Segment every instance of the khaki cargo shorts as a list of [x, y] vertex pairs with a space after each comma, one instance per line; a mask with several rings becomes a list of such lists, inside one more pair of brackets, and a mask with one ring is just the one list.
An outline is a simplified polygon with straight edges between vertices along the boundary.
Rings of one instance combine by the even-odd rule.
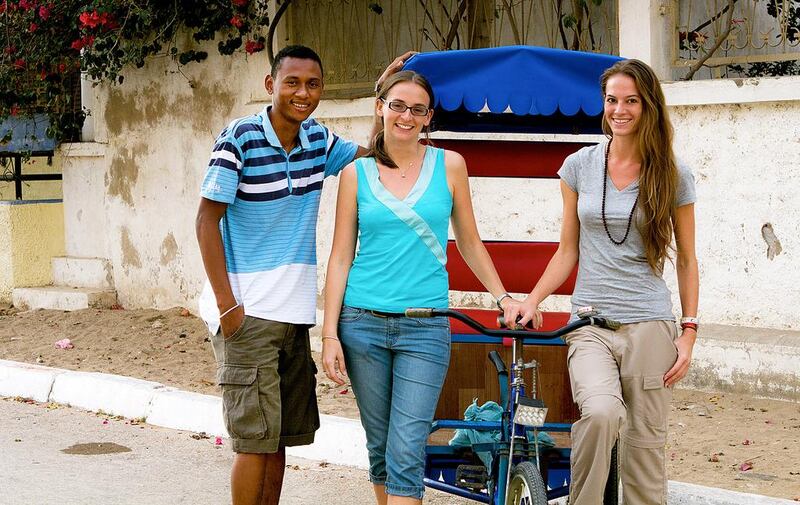
[[311, 356], [308, 332], [308, 326], [278, 322], [245, 316], [242, 326], [227, 339], [222, 336], [221, 330], [211, 338], [217, 365], [217, 382], [222, 387], [224, 423], [231, 439], [233, 451], [239, 453], [273, 453], [286, 446], [313, 444], [315, 431], [319, 428], [319, 416], [316, 398], [316, 367]]

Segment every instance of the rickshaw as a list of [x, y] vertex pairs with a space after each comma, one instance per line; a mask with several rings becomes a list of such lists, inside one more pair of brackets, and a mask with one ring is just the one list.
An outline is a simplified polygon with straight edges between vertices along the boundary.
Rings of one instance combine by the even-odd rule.
[[[480, 144], [471, 140], [473, 133], [506, 138], [511, 134], [530, 133], [549, 135], [600, 134], [600, 118], [603, 108], [599, 83], [601, 73], [621, 58], [613, 56], [528, 46], [421, 53], [408, 60], [404, 68], [422, 73], [431, 83], [436, 98], [432, 131], [459, 132], [460, 140], [435, 140], [436, 145], [459, 151], [466, 158], [470, 176], [556, 178], [555, 171], [566, 156], [580, 147], [580, 143], [566, 142], [550, 144], [533, 157], [546, 161], [530, 165], [531, 150], [524, 156], [509, 156], [508, 149], [527, 150], [526, 142]], [[459, 419], [435, 419], [430, 433], [446, 430], [471, 430], [497, 435], [494, 441], [463, 446], [429, 444], [426, 450], [425, 486], [491, 505], [546, 505], [548, 501], [568, 495], [570, 447], [544, 447], [540, 442], [540, 433], [569, 433], [571, 423], [545, 423], [547, 409], [538, 393], [538, 363], [524, 361], [523, 346], [564, 346], [561, 336], [588, 324], [614, 329], [619, 325], [588, 308], [579, 311], [579, 319], [568, 324], [569, 313], [547, 313], [542, 331], [492, 328], [498, 312], [472, 309], [463, 310], [408, 309], [409, 317], [448, 316], [453, 324], [452, 339], [453, 344], [496, 344], [503, 341], [511, 348], [510, 371], [497, 350], [487, 356], [496, 371], [502, 417], [494, 421], [467, 421]], [[486, 245], [508, 290], [520, 292], [530, 291], [558, 244], [493, 242]], [[451, 290], [481, 291], [453, 244], [448, 245], [448, 266]], [[615, 446], [603, 503], [618, 504], [618, 478]], [[538, 259], [528, 263], [520, 250], [534, 251]], [[570, 294], [575, 272], [558, 294]], [[527, 389], [522, 373], [532, 369], [532, 385]], [[503, 261], [512, 264], [513, 272], [503, 272]], [[521, 274], [529, 274], [527, 284], [518, 282]], [[478, 454], [490, 454], [489, 463]]]

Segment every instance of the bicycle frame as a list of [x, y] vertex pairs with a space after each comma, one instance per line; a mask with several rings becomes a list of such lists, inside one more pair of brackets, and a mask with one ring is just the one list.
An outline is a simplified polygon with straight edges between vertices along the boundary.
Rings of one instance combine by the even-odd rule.
[[[514, 422], [520, 398], [527, 398], [523, 375], [526, 366], [523, 359], [517, 356], [517, 347], [530, 340], [544, 340], [562, 337], [579, 328], [590, 325], [595, 325], [616, 330], [620, 323], [596, 316], [593, 311], [557, 330], [546, 332], [539, 332], [526, 330], [498, 329], [487, 328], [463, 313], [448, 309], [408, 309], [405, 314], [409, 317], [449, 317], [461, 321], [484, 335], [497, 338], [499, 343], [505, 338], [512, 338], [512, 362], [510, 379], [504, 362], [494, 350], [489, 356], [496, 368], [501, 382], [501, 404], [504, 409], [503, 419], [499, 422], [486, 422], [439, 420], [434, 421], [431, 432], [441, 429], [475, 429], [481, 431], [490, 431], [499, 430], [501, 434], [501, 441], [493, 444], [478, 444], [472, 447], [475, 451], [490, 450], [497, 459], [497, 475], [489, 475], [495, 489], [487, 489], [487, 493], [478, 493], [441, 481], [425, 478], [425, 485], [454, 495], [493, 505], [505, 505], [506, 496], [511, 472], [515, 464], [530, 458], [530, 454], [514, 454], [515, 441], [522, 440], [526, 445], [528, 427]], [[542, 431], [569, 432], [572, 425], [564, 423], [543, 424]], [[534, 457], [539, 468], [539, 452], [537, 430], [534, 427]], [[548, 491], [548, 499], [566, 495], [566, 489], [559, 488]], [[533, 395], [536, 393], [537, 372], [534, 368]]]

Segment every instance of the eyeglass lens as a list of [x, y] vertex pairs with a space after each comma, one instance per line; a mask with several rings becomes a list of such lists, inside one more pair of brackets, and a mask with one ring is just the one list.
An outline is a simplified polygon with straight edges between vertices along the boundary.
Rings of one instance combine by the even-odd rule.
[[419, 105], [409, 106], [403, 102], [399, 101], [389, 101], [388, 104], [389, 108], [394, 111], [400, 113], [404, 113], [407, 109], [411, 109], [411, 114], [417, 116], [424, 116], [428, 114], [429, 108], [423, 105]]

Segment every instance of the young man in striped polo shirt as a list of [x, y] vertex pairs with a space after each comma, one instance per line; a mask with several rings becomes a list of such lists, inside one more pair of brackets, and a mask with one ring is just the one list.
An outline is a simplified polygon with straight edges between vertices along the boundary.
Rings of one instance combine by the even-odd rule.
[[[264, 84], [273, 104], [260, 113], [232, 121], [217, 138], [202, 187], [195, 229], [208, 280], [199, 300], [201, 316], [209, 326], [218, 367], [217, 380], [222, 387], [224, 420], [235, 453], [231, 479], [233, 505], [278, 504], [285, 465], [285, 446], [312, 444], [319, 422], [315, 390], [315, 367], [310, 354], [308, 329], [315, 324], [316, 296], [316, 224], [323, 178], [338, 174], [350, 161], [366, 153], [366, 149], [335, 135], [310, 117], [320, 101], [323, 88], [323, 68], [319, 57], [313, 50], [303, 46], [288, 46], [278, 53]], [[399, 70], [411, 53], [407, 53], [393, 61], [378, 81]]]

